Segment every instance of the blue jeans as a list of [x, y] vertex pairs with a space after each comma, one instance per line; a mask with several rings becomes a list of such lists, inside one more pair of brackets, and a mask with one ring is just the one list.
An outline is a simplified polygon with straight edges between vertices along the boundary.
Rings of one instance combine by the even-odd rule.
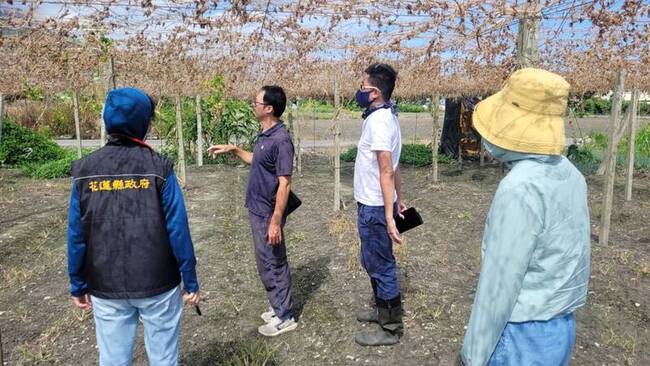
[[504, 366], [508, 365], [527, 366], [533, 365], [546, 366], [564, 366], [569, 365], [576, 336], [575, 318], [572, 313], [546, 321], [534, 321], [518, 323], [508, 323], [505, 328], [497, 345], [489, 361], [487, 366]]
[[361, 244], [361, 263], [369, 275], [375, 291], [375, 296], [383, 300], [391, 300], [400, 295], [399, 283], [397, 277], [397, 266], [393, 251], [392, 241], [387, 232], [387, 223], [386, 223], [384, 206], [367, 206], [358, 202], [358, 216], [357, 220], [358, 228]]
[[96, 334], [101, 366], [116, 366], [131, 365], [133, 356], [138, 321], [140, 317], [144, 325], [144, 335], [145, 345], [150, 365], [165, 366], [178, 364], [180, 319], [182, 310], [182, 301], [180, 286], [165, 293], [148, 298], [138, 299], [103, 299], [92, 296], [93, 311], [96, 327]]

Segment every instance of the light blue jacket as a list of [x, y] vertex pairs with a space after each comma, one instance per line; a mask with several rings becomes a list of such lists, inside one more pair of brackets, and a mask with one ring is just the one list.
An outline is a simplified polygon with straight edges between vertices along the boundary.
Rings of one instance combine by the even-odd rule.
[[500, 182], [487, 217], [481, 251], [481, 266], [479, 280], [472, 310], [461, 353], [465, 365], [482, 366], [487, 364], [507, 323], [511, 322], [544, 321], [572, 312], [585, 304], [590, 268], [590, 223], [587, 199], [587, 186], [581, 173], [563, 156], [523, 154], [502, 149], [484, 140], [487, 151], [495, 158], [511, 166], [511, 172]]

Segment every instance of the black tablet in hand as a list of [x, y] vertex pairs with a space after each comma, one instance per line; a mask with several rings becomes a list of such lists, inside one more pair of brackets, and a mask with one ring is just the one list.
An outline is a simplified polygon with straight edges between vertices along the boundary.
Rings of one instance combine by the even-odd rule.
[[405, 218], [401, 218], [396, 212], [395, 221], [397, 229], [398, 229], [399, 233], [402, 233], [423, 224], [423, 221], [420, 215], [413, 206], [401, 213]]

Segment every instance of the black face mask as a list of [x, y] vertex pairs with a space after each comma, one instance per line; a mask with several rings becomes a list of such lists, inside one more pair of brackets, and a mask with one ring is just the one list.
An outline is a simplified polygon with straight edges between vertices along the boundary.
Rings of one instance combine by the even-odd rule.
[[369, 91], [365, 92], [361, 90], [357, 90], [355, 97], [357, 103], [360, 107], [365, 109], [369, 107], [372, 103], [373, 101], [370, 100], [370, 93], [373, 91]]

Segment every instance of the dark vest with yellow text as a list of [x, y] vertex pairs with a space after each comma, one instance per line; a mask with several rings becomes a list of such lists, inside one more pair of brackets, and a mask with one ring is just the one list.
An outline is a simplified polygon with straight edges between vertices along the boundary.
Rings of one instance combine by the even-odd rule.
[[149, 297], [163, 293], [179, 285], [181, 279], [177, 262], [171, 248], [162, 207], [161, 193], [166, 179], [173, 171], [172, 162], [149, 148], [127, 140], [111, 139], [107, 145], [88, 156], [73, 163], [72, 170], [73, 182], [79, 194], [80, 212], [84, 238], [87, 247], [84, 265], [84, 275], [91, 295], [101, 298], [116, 299]]

